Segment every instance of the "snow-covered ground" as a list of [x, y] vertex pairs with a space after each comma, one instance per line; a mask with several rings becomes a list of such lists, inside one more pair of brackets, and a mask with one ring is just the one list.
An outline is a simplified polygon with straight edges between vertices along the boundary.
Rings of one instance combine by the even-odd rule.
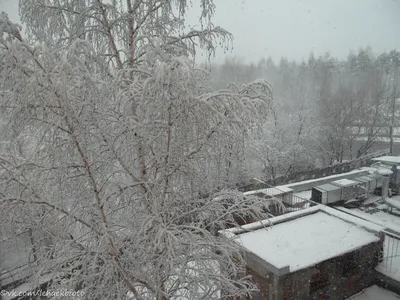
[[396, 300], [400, 299], [400, 296], [390, 291], [381, 288], [375, 285], [372, 286], [363, 290], [359, 293], [350, 297], [351, 298], [347, 298], [347, 300]]
[[[383, 258], [383, 262], [380, 263], [376, 269], [379, 272], [395, 280], [400, 281], [400, 217], [397, 216], [384, 211], [391, 208], [386, 204], [382, 204], [374, 208], [373, 207], [362, 210], [363, 209], [354, 209], [338, 208], [340, 210], [382, 226], [386, 228], [390, 232], [398, 232], [392, 236], [386, 233], [385, 237]], [[400, 201], [397, 196], [390, 199], [393, 201]], [[398, 214], [400, 212], [395, 209]]]
[[338, 209], [345, 212], [374, 223], [382, 226], [393, 231], [398, 232], [400, 233], [400, 217], [391, 214], [383, 211], [382, 210], [378, 210], [372, 213], [369, 213], [360, 209], [348, 209], [340, 207]]

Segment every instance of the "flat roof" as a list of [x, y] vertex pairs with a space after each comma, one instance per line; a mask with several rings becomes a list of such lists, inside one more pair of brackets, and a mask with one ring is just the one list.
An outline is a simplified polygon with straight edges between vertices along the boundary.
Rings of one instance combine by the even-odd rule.
[[332, 184], [340, 185], [341, 186], [349, 186], [356, 185], [359, 183], [352, 180], [346, 179], [341, 179], [339, 180], [333, 181]]
[[342, 178], [347, 176], [351, 176], [359, 174], [364, 175], [364, 174], [367, 175], [367, 172], [370, 170], [363, 168], [357, 169], [349, 172], [322, 177], [313, 179], [295, 182], [284, 185], [290, 188], [296, 187], [297, 186], [306, 184], [310, 184], [324, 180], [333, 180], [337, 178]]
[[390, 175], [394, 173], [390, 170], [390, 169], [382, 167], [377, 169], [377, 173], [381, 175]]
[[389, 164], [399, 164], [400, 166], [400, 156], [384, 156], [380, 157], [374, 158], [371, 160], [376, 161]]
[[319, 208], [312, 209], [316, 212], [279, 223], [271, 227], [267, 227], [237, 235], [235, 238], [245, 249], [278, 270], [288, 268], [292, 272], [312, 266], [329, 259], [352, 251], [379, 240], [378, 236], [374, 233], [354, 223], [354, 219], [347, 217], [343, 218], [337, 217], [344, 213], [336, 212], [332, 214], [326, 212], [330, 210]]
[[318, 190], [329, 191], [339, 190], [341, 189], [340, 187], [327, 183], [329, 184], [318, 185], [320, 186], [314, 187], [314, 188]]

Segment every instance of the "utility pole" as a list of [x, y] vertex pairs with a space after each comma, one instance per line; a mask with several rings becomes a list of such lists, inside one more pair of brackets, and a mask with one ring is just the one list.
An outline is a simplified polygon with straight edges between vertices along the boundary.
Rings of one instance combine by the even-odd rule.
[[392, 103], [392, 108], [390, 126], [390, 133], [389, 131], [390, 137], [390, 154], [393, 155], [393, 135], [394, 119], [395, 101], [394, 97], [394, 93], [393, 92]]
[[392, 78], [393, 83], [392, 90], [392, 103], [391, 112], [390, 131], [390, 154], [393, 155], [394, 136], [395, 120], [396, 101], [397, 95], [397, 85], [395, 82], [395, 78]]
[[394, 68], [393, 71], [391, 78], [392, 84], [392, 96], [391, 94], [392, 101], [392, 105], [391, 109], [392, 114], [390, 120], [389, 134], [390, 136], [390, 155], [393, 155], [393, 151], [394, 137], [393, 139], [395, 124], [394, 124], [396, 112], [396, 108], [397, 88], [397, 79], [396, 68]]
[[[400, 64], [399, 53], [395, 51], [394, 52], [392, 51], [390, 54], [391, 58], [390, 57], [390, 62], [392, 74], [391, 79], [392, 85], [392, 89], [391, 100], [392, 100], [390, 127], [390, 151], [391, 155], [393, 155], [394, 139], [394, 131], [396, 127], [395, 125], [396, 107], [396, 101], [398, 97], [399, 96], [397, 91], [398, 87], [397, 75], [399, 70]], [[392, 52], [395, 53], [392, 56]]]

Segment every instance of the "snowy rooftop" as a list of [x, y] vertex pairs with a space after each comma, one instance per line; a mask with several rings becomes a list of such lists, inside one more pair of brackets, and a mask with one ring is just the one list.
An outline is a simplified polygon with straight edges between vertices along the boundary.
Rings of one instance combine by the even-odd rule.
[[346, 186], [357, 185], [358, 183], [352, 180], [346, 179], [340, 179], [342, 180], [338, 180], [331, 182], [334, 184], [342, 186]]
[[378, 300], [376, 299], [383, 300], [399, 300], [400, 298], [397, 294], [381, 288], [375, 285], [374, 285], [370, 287], [369, 287], [354, 295], [349, 298], [345, 299], [348, 300]]
[[269, 223], [260, 224], [260, 222], [246, 225], [245, 230], [257, 229], [253, 231], [241, 233], [236, 231], [235, 239], [253, 256], [258, 257], [257, 260], [263, 262], [271, 271], [281, 275], [286, 273], [292, 272], [312, 266], [329, 259], [352, 251], [379, 240], [376, 233], [383, 228], [327, 207], [318, 205], [301, 211], [270, 219], [269, 222], [276, 225], [268, 227], [256, 228]]
[[376, 161], [389, 164], [399, 164], [400, 166], [400, 156], [384, 156], [380, 157], [374, 158], [371, 160]]
[[367, 175], [369, 171], [370, 170], [365, 168], [361, 168], [356, 170], [355, 170], [345, 173], [332, 175], [319, 178], [318, 178], [290, 183], [284, 186], [288, 187], [293, 189], [299, 186], [310, 184], [315, 184], [313, 183], [319, 184], [317, 183], [323, 181], [329, 182], [334, 180], [337, 179], [343, 178], [347, 176], [358, 176], [356, 175], [362, 176]]
[[325, 184], [315, 187], [315, 189], [325, 191], [331, 191], [340, 190], [341, 188], [337, 186], [330, 184]]
[[366, 170], [370, 173], [370, 176], [390, 175], [393, 173], [390, 169], [390, 165], [386, 164], [377, 163], [370, 167], [364, 167], [361, 169]]
[[393, 172], [390, 170], [386, 168], [378, 168], [377, 171], [378, 174], [383, 175], [391, 175]]

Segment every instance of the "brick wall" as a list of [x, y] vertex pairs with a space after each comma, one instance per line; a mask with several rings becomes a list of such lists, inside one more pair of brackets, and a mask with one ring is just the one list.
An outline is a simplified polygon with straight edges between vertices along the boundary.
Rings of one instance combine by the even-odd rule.
[[[256, 284], [259, 290], [258, 295], [260, 300], [261, 299], [268, 299], [270, 291], [270, 285], [272, 285], [273, 279], [273, 275], [271, 272], [270, 276], [263, 277], [261, 275], [249, 268], [247, 268], [247, 271], [248, 275], [251, 275], [253, 280]], [[255, 298], [258, 300], [255, 294], [253, 298]]]
[[378, 254], [383, 248], [383, 241], [379, 241], [347, 254], [323, 262], [315, 266], [279, 277], [271, 273], [269, 276], [261, 276], [253, 270], [248, 269], [248, 272], [256, 283], [261, 292], [252, 299], [263, 300], [321, 299], [339, 299], [344, 299], [360, 291], [365, 288], [374, 284], [375, 276], [374, 270], [378, 263]]

